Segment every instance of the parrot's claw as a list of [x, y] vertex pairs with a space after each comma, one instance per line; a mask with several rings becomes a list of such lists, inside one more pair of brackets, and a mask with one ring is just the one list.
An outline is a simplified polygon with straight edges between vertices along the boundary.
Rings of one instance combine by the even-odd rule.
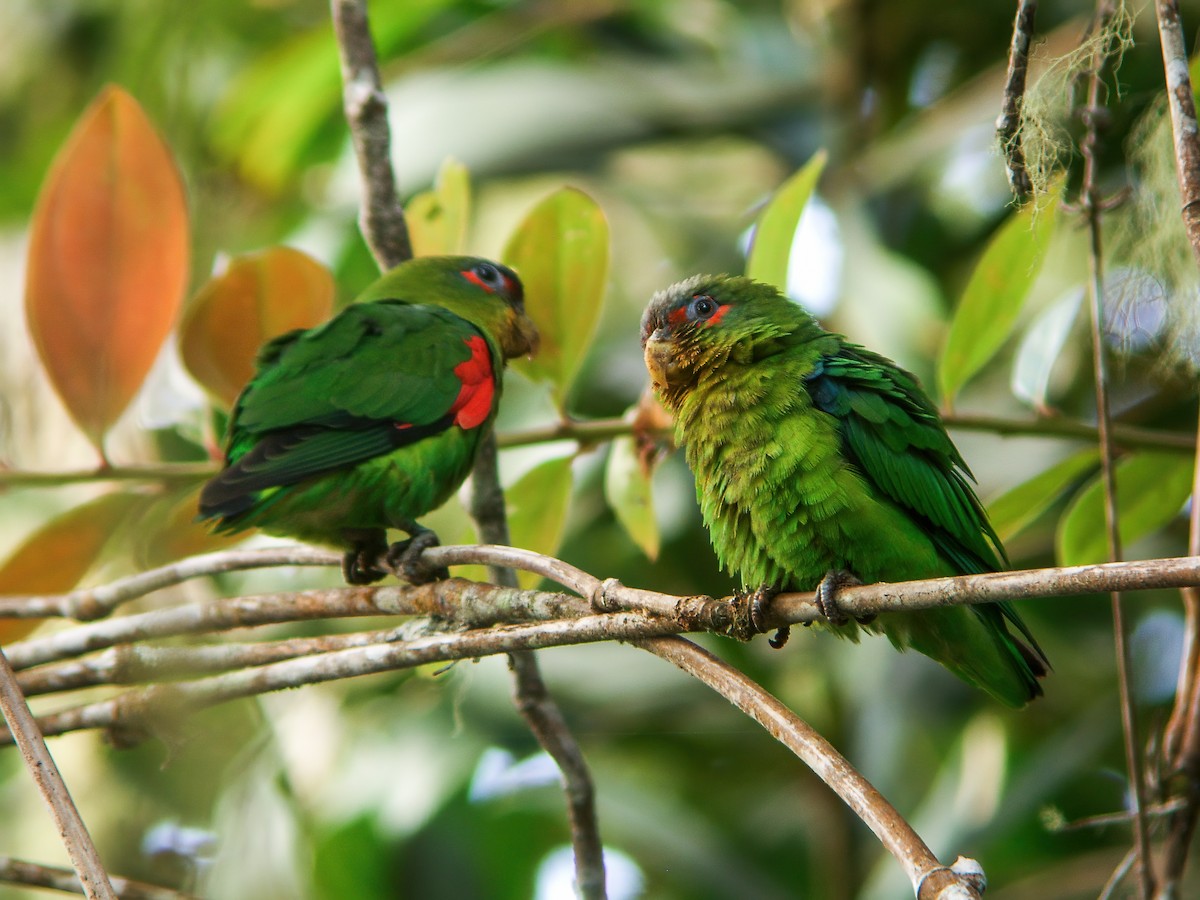
[[368, 585], [383, 579], [389, 572], [380, 566], [379, 559], [386, 549], [384, 534], [367, 529], [346, 530], [343, 536], [352, 548], [343, 555], [342, 566], [343, 577], [348, 584], [358, 586]]
[[[770, 630], [767, 619], [770, 606], [779, 589], [767, 584], [762, 584], [752, 592], [740, 592], [734, 596], [735, 618], [730, 630], [731, 635], [742, 640], [748, 640], [755, 635]], [[782, 648], [790, 635], [790, 627], [784, 626], [777, 629], [775, 635], [767, 642], [775, 649]]]
[[848, 571], [842, 570], [829, 570], [816, 587], [815, 596], [815, 602], [820, 612], [831, 625], [842, 626], [849, 622], [849, 618], [838, 608], [836, 594], [842, 588], [863, 584], [860, 580]]
[[421, 529], [405, 540], [394, 543], [388, 548], [386, 556], [388, 563], [399, 577], [411, 585], [419, 585], [450, 578], [447, 567], [433, 567], [424, 561], [422, 555], [425, 550], [440, 545], [436, 533], [428, 529]]
[[374, 583], [386, 576], [387, 572], [374, 564], [379, 554], [371, 552], [368, 548], [357, 548], [344, 554], [342, 562], [342, 570], [345, 581], [349, 584], [359, 586]]

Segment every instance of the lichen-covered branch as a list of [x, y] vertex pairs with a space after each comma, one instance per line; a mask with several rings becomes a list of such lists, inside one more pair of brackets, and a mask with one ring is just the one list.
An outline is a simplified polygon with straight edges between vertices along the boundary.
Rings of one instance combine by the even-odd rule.
[[1020, 137], [1020, 115], [1025, 91], [1030, 42], [1032, 38], [1037, 6], [1036, 0], [1019, 0], [1014, 25], [1002, 109], [996, 124], [997, 133], [1005, 159], [1010, 186], [1019, 203], [1033, 195], [1033, 184], [1026, 166], [1024, 153]]

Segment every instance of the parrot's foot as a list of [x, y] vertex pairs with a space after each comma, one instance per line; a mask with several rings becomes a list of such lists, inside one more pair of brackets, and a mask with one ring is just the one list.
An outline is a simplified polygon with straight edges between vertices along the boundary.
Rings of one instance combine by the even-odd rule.
[[450, 578], [446, 567], [433, 567], [423, 560], [422, 555], [425, 550], [440, 545], [436, 533], [429, 529], [419, 529], [408, 539], [392, 544], [387, 550], [387, 561], [399, 577], [411, 585], [419, 585]]
[[841, 626], [849, 623], [849, 618], [838, 608], [836, 596], [838, 591], [843, 588], [863, 584], [860, 580], [848, 571], [842, 570], [829, 570], [816, 587], [815, 600], [819, 610], [832, 626]]
[[[763, 584], [751, 592], [740, 592], [734, 597], [735, 615], [729, 634], [741, 640], [748, 640], [755, 635], [768, 631], [767, 618], [770, 606], [779, 589], [767, 584]], [[780, 649], [785, 645], [790, 635], [790, 627], [784, 626], [777, 629], [775, 635], [767, 641], [774, 649]]]
[[354, 547], [343, 555], [342, 570], [344, 578], [348, 584], [360, 586], [377, 582], [389, 573], [378, 565], [379, 558], [386, 548], [385, 542], [381, 539], [370, 538], [354, 542]]

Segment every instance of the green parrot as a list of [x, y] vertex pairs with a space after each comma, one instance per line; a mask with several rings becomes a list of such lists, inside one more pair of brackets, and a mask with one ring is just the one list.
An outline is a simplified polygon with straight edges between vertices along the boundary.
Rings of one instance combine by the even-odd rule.
[[837, 634], [857, 638], [859, 628], [885, 633], [897, 648], [914, 648], [1009, 706], [1019, 707], [1042, 693], [1037, 679], [1047, 674], [1048, 660], [1009, 603], [950, 607], [884, 615], [875, 620], [848, 622], [836, 612], [835, 589], [848, 583], [908, 580], [994, 571], [1008, 560], [968, 479], [973, 478], [916, 378], [891, 361], [824, 329], [802, 308], [770, 286], [737, 276], [702, 274], [655, 294], [641, 321], [646, 365], [662, 402], [675, 417], [676, 432], [694, 475], [701, 513], [721, 565], [736, 574], [760, 606], [777, 590], [815, 590]]
[[[487, 260], [463, 256], [421, 257], [398, 265], [365, 290], [356, 301], [320, 327], [292, 331], [267, 343], [258, 354], [257, 370], [232, 409], [225, 449], [225, 468], [204, 486], [199, 503], [200, 518], [214, 521], [217, 532], [232, 533], [252, 529], [346, 549], [342, 571], [350, 584], [368, 584], [386, 574], [376, 563], [382, 553], [411, 580], [419, 579], [419, 552], [437, 540], [415, 520], [444, 503], [469, 475], [481, 438], [491, 426], [499, 403], [505, 360], [536, 351], [537, 330], [525, 313], [522, 283], [511, 269]], [[387, 528], [408, 532], [410, 539], [387, 548]]]

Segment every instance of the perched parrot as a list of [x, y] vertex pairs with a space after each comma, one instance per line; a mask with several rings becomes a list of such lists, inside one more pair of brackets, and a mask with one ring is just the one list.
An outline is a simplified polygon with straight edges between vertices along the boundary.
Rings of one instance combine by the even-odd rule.
[[701, 512], [720, 563], [761, 599], [781, 590], [815, 590], [838, 634], [857, 638], [859, 628], [884, 632], [898, 649], [914, 648], [1009, 706], [1019, 707], [1042, 693], [1037, 679], [1047, 674], [1048, 660], [1009, 603], [950, 607], [883, 615], [872, 621], [848, 622], [836, 613], [835, 589], [849, 583], [907, 580], [998, 570], [1008, 559], [968, 479], [973, 478], [915, 377], [885, 358], [822, 328], [805, 310], [766, 284], [730, 275], [702, 275], [679, 283], [654, 295], [641, 321], [645, 362], [662, 403], [674, 414], [677, 435], [694, 476]]
[[[516, 274], [506, 267], [477, 257], [420, 257], [397, 266], [364, 291], [356, 301], [320, 327], [289, 332], [267, 343], [258, 354], [257, 370], [232, 409], [225, 449], [225, 468], [204, 486], [199, 502], [200, 518], [214, 520], [216, 531], [230, 533], [253, 529], [346, 549], [342, 570], [349, 584], [367, 584], [385, 575], [375, 562], [386, 549], [390, 563], [412, 573], [418, 553], [437, 538], [415, 521], [447, 500], [470, 473], [478, 445], [497, 412], [504, 361], [536, 350], [538, 332], [524, 311], [523, 288]], [[387, 528], [408, 532], [410, 539], [387, 548]]]

